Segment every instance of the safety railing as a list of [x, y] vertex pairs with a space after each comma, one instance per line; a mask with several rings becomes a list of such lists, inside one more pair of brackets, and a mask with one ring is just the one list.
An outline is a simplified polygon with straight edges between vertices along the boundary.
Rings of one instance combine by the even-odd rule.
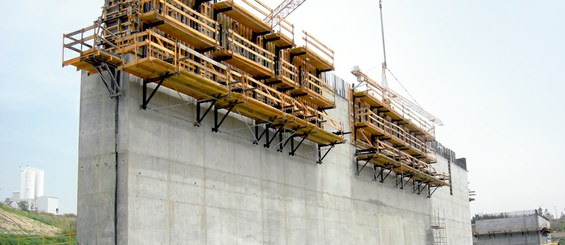
[[279, 71], [281, 76], [286, 78], [296, 83], [298, 82], [297, 75], [298, 73], [296, 67], [290, 63], [282, 59], [280, 60], [279, 61]]
[[269, 6], [258, 0], [238, 0], [236, 1], [232, 0], [228, 0], [228, 2], [235, 3], [241, 6], [252, 13], [254, 15], [258, 18], [262, 20], [263, 20], [272, 13], [272, 9]]
[[331, 117], [325, 113], [314, 109], [294, 99], [290, 96], [281, 92], [250, 77], [239, 74], [235, 72], [231, 72], [230, 92], [236, 90], [238, 91], [248, 98], [252, 98], [265, 104], [275, 108], [280, 108], [284, 113], [292, 115], [322, 129], [332, 132], [343, 132], [343, 123]]
[[177, 59], [179, 71], [185, 71], [199, 75], [213, 81], [216, 81], [226, 86], [230, 80], [228, 77], [230, 73], [229, 69], [224, 65], [213, 60], [186, 46], [181, 44], [178, 44]]
[[311, 49], [323, 58], [332, 64], [333, 67], [334, 63], [334, 51], [330, 48], [317, 39], [315, 38], [307, 32], [303, 31], [304, 36], [301, 38], [303, 39], [305, 43], [305, 47]]
[[118, 41], [118, 45], [120, 46], [119, 53], [130, 53], [135, 56], [129, 63], [138, 63], [147, 58], [153, 58], [161, 60], [171, 64], [174, 68], [174, 72], [184, 71], [201, 76], [208, 79], [219, 82], [226, 86], [228, 79], [228, 70], [226, 66], [215, 61], [184, 45], [178, 42], [173, 41], [151, 30], [139, 33], [123, 38]]
[[274, 28], [275, 32], [278, 32], [290, 38], [291, 38], [292, 41], [294, 41], [294, 25], [285, 19], [280, 16], [276, 16], [274, 21], [273, 24], [277, 24], [277, 26], [272, 26], [270, 27]]
[[254, 62], [255, 63], [271, 70], [274, 70], [274, 54], [260, 47], [256, 44], [252, 42], [241, 36], [232, 30], [228, 30], [225, 33], [225, 39], [224, 46], [226, 49], [238, 54]]
[[343, 122], [329, 116], [326, 112], [322, 112], [317, 110], [313, 110], [316, 111], [314, 112], [319, 114], [321, 119], [323, 123], [323, 128], [329, 131], [336, 133], [344, 133], [344, 126]]
[[397, 125], [396, 125], [391, 122], [386, 120], [367, 108], [356, 108], [356, 115], [355, 122], [365, 122], [373, 125], [381, 129], [381, 132], [386, 135], [393, 138], [407, 146], [408, 146], [415, 150], [421, 154], [427, 156], [431, 156], [431, 149], [422, 141]]
[[65, 65], [65, 61], [78, 57], [80, 57], [84, 54], [91, 51], [104, 51], [110, 54], [114, 54], [118, 46], [105, 37], [110, 37], [117, 38], [116, 36], [104, 28], [98, 23], [94, 23], [94, 24], [85, 28], [63, 35], [63, 42], [62, 57], [63, 65]]
[[333, 100], [331, 101], [335, 101], [335, 94], [332, 87], [321, 79], [307, 72], [303, 72], [302, 74], [302, 78], [300, 84], [301, 86], [306, 88], [324, 97]]
[[155, 10], [155, 13], [174, 20], [207, 36], [216, 40], [219, 33], [219, 25], [216, 21], [201, 14], [178, 0], [143, 0], [141, 5], [142, 13], [148, 13]]
[[119, 49], [118, 53], [130, 53], [134, 54], [134, 59], [129, 62], [139, 63], [141, 59], [148, 58], [155, 58], [169, 63], [175, 67], [177, 67], [177, 43], [156, 33], [156, 32], [149, 30], [144, 32], [138, 33], [122, 38], [118, 40]]
[[355, 91], [365, 91], [368, 95], [381, 102], [382, 105], [395, 112], [404, 119], [404, 120], [418, 128], [423, 132], [432, 136], [436, 135], [435, 134], [435, 127], [430, 123], [424, 119], [408, 108], [402, 105], [396, 100], [389, 98], [392, 96], [384, 96], [387, 92], [382, 89], [366, 83], [362, 83]]

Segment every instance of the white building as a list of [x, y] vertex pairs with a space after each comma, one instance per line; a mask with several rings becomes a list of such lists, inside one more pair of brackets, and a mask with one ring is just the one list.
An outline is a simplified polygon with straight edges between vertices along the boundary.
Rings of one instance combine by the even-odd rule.
[[54, 197], [44, 196], [42, 196], [37, 198], [36, 203], [37, 201], [37, 211], [41, 212], [45, 212], [49, 213], [58, 214], [59, 210], [58, 209], [58, 198]]

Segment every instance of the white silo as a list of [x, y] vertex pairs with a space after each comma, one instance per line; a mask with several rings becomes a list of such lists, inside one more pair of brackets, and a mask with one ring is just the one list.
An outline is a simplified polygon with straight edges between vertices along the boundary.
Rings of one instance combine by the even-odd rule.
[[34, 198], [35, 192], [34, 194], [35, 184], [35, 178], [34, 174], [29, 167], [27, 167], [20, 170], [20, 200], [30, 200]]
[[36, 198], [44, 195], [44, 171], [27, 167], [20, 170], [20, 200], [35, 200]]
[[24, 169], [20, 169], [20, 187], [18, 200], [24, 200], [25, 198], [25, 192], [26, 174], [26, 170]]
[[35, 173], [35, 182], [34, 199], [36, 199], [39, 197], [44, 196], [44, 170], [34, 169]]

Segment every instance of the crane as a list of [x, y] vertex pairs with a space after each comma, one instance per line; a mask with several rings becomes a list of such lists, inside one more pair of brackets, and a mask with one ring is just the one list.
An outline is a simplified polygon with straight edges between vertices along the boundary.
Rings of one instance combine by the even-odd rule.
[[387, 71], [391, 72], [390, 71], [387, 66], [385, 41], [384, 28], [382, 6], [382, 0], [379, 0], [380, 19], [381, 31], [382, 44], [383, 52], [382, 75], [382, 85], [380, 85], [360, 70], [357, 66], [353, 68], [352, 72], [357, 78], [360, 84], [364, 82], [371, 84], [374, 87], [382, 91], [384, 96], [383, 100], [394, 100], [404, 107], [416, 113], [417, 113], [436, 125], [443, 126], [443, 122], [438, 118], [434, 116], [430, 113], [424, 110], [422, 107], [389, 88], [386, 75]]
[[307, 0], [285, 0], [277, 6], [277, 7], [263, 20], [268, 23], [273, 27], [277, 26], [280, 22], [282, 17], [284, 19], [305, 2]]

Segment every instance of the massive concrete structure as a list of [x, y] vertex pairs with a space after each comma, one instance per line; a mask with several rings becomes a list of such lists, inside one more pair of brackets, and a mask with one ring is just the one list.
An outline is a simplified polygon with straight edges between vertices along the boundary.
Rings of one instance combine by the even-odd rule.
[[[402, 189], [395, 187], [396, 180], [393, 175], [381, 183], [373, 180], [373, 170], [369, 167], [356, 176], [355, 148], [348, 143], [337, 145], [320, 164], [316, 164], [317, 148], [306, 141], [299, 149], [296, 156], [289, 156], [287, 146], [283, 152], [253, 144], [252, 130], [248, 127], [253, 122], [236, 113], [227, 117], [219, 132], [211, 132], [213, 117], [207, 117], [199, 126], [195, 127], [196, 104], [194, 99], [166, 89], [160, 89], [152, 100], [147, 110], [142, 110], [142, 80], [126, 73], [120, 76], [121, 89], [119, 97], [110, 97], [98, 75], [89, 76], [83, 70], [81, 90], [77, 239], [80, 244], [420, 244], [472, 244], [467, 173], [465, 165], [457, 164], [454, 156], [438, 156], [434, 167], [451, 175], [450, 186], [440, 187], [429, 199], [425, 193], [415, 195], [411, 182]], [[349, 125], [348, 100], [336, 97], [336, 107], [330, 115]]]

